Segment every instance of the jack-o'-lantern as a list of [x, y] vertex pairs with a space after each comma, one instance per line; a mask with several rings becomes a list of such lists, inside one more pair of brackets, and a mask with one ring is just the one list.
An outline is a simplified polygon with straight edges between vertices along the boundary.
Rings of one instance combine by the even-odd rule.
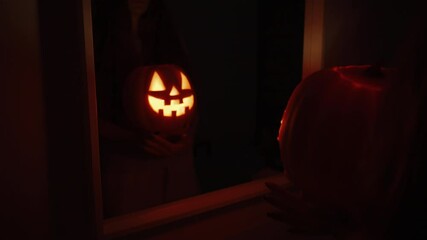
[[384, 152], [401, 146], [395, 146], [396, 141], [390, 140], [389, 136], [394, 136], [394, 128], [385, 126], [398, 126], [390, 123], [396, 120], [386, 111], [391, 108], [390, 101], [386, 101], [390, 91], [395, 70], [368, 66], [344, 66], [321, 70], [302, 80], [292, 94], [284, 111], [278, 137], [281, 156], [286, 174], [291, 182], [304, 193], [307, 198], [324, 207], [348, 213], [353, 219], [369, 219], [369, 214], [375, 215], [377, 210], [389, 204], [392, 196], [396, 196], [399, 183], [405, 163], [403, 158], [398, 158], [392, 154]]
[[129, 119], [136, 128], [142, 131], [151, 133], [162, 134], [166, 136], [180, 135], [185, 134], [193, 123], [195, 112], [195, 95], [191, 84], [185, 72], [179, 66], [168, 64], [162, 65], [142, 66], [135, 69], [128, 78], [124, 88], [124, 107]]

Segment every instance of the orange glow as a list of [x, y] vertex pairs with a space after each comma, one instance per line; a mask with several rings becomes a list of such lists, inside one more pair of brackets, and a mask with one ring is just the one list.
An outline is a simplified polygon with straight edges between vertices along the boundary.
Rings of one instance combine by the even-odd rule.
[[194, 97], [192, 94], [191, 96], [184, 98], [182, 103], [177, 99], [171, 100], [170, 105], [165, 105], [165, 100], [157, 98], [152, 96], [148, 96], [148, 100], [151, 107], [156, 113], [160, 113], [160, 110], [164, 111], [163, 112], [163, 116], [168, 117], [172, 117], [174, 111], [176, 114], [176, 116], [180, 116], [185, 115], [187, 107], [189, 110], [193, 108], [194, 102]]
[[349, 66], [336, 66], [332, 68], [332, 72], [333, 71], [339, 75], [340, 79], [341, 79], [345, 80], [352, 84], [352, 86], [356, 89], [368, 89], [374, 91], [382, 91], [382, 87], [375, 84], [375, 81], [373, 80], [370, 82], [365, 80], [369, 78], [370, 77], [363, 75], [363, 71], [369, 66], [367, 65], [361, 65], [359, 66], [351, 65]]
[[154, 72], [152, 79], [150, 84], [149, 91], [162, 91], [166, 90], [166, 88], [162, 80], [157, 72]]
[[[194, 103], [194, 95], [182, 98], [182, 102], [181, 100], [176, 98], [182, 93], [178, 90], [174, 85], [168, 95], [175, 98], [170, 100], [170, 104], [165, 105], [165, 100], [157, 97], [152, 96], [148, 95], [148, 101], [150, 106], [156, 113], [161, 114], [166, 117], [181, 116], [185, 115], [187, 110], [192, 110]], [[155, 71], [152, 77], [151, 82], [149, 87], [149, 91], [159, 92], [166, 90], [165, 84], [157, 72]], [[186, 76], [180, 71], [181, 79], [181, 90], [191, 90], [191, 86]]]
[[186, 76], [181, 72], [181, 80], [182, 84], [180, 85], [182, 85], [181, 89], [186, 90], [186, 89], [190, 90], [191, 88], [191, 86]]
[[177, 90], [175, 86], [174, 85], [170, 93], [169, 92], [169, 96], [178, 96], [179, 95], [179, 91]]

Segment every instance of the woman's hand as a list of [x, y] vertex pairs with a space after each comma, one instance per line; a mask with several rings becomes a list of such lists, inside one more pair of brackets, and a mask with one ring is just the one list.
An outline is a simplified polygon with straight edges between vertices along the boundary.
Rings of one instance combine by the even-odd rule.
[[110, 147], [120, 152], [125, 152], [138, 155], [145, 154], [156, 157], [169, 157], [178, 155], [191, 148], [193, 137], [191, 130], [189, 134], [185, 134], [169, 139], [163, 136], [155, 134], [142, 134], [129, 130], [107, 121], [100, 121], [99, 126], [100, 136], [110, 141]]
[[170, 157], [178, 155], [183, 152], [191, 148], [191, 137], [187, 135], [183, 135], [174, 140], [170, 140], [159, 135], [153, 134], [148, 137], [144, 138], [141, 143], [141, 146], [144, 151], [149, 154], [156, 157]]

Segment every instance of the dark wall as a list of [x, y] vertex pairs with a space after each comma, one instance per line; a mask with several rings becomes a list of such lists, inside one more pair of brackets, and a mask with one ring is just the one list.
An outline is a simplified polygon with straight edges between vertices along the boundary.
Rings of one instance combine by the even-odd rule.
[[203, 180], [208, 175], [210, 176], [206, 188], [219, 188], [247, 180], [241, 170], [246, 167], [237, 163], [248, 159], [247, 154], [254, 139], [255, 125], [255, 108], [257, 97], [257, 56], [258, 52], [257, 43], [258, 39], [257, 32], [258, 19], [257, 0], [232, 0], [210, 1], [184, 0], [182, 1], [164, 0], [172, 16], [176, 29], [181, 35], [188, 52], [190, 64], [193, 71], [193, 81], [196, 88], [199, 116], [199, 123], [197, 131], [198, 140], [200, 144], [196, 143], [198, 155], [198, 164]]
[[279, 151], [276, 138], [284, 109], [292, 92], [301, 79], [302, 73], [302, 62], [304, 23], [304, 11], [305, 5], [304, 0], [284, 1], [259, 1], [259, 27], [258, 32], [259, 40], [258, 49], [258, 62], [257, 101], [256, 111], [257, 111], [256, 139], [268, 166], [277, 169], [281, 165], [279, 157]]
[[192, 69], [195, 77], [194, 81], [197, 89], [200, 119], [198, 130], [199, 141], [206, 143], [211, 151], [209, 155], [202, 146], [195, 151], [206, 155], [198, 158], [199, 169], [208, 183], [208, 188], [219, 188], [249, 180], [260, 169], [268, 165], [279, 164], [276, 137], [283, 109], [291, 92], [301, 77], [304, 10], [304, 1], [281, 1], [235, 0], [207, 1], [185, 0], [181, 1], [165, 0], [176, 27], [186, 45]]
[[181, 1], [165, 1], [173, 17], [175, 25], [180, 33], [187, 48], [191, 64], [195, 77], [194, 81], [198, 88], [199, 109], [201, 117], [199, 132], [212, 139], [214, 147], [219, 151], [229, 145], [244, 145], [248, 143], [248, 139], [252, 139], [255, 125], [254, 117], [255, 113], [253, 108], [256, 100], [257, 64], [257, 26], [258, 22], [257, 1], [253, 0], [245, 1], [239, 0], [206, 1], [185, 0]]
[[388, 65], [393, 64], [394, 58], [406, 39], [411, 28], [409, 24], [412, 23], [416, 8], [413, 1], [387, 1], [383, 0], [373, 1], [369, 0], [355, 1], [325, 0], [324, 41], [324, 67], [340, 65], [367, 64], [374, 64], [379, 63], [383, 65]]
[[40, 56], [37, 8], [37, 1], [33, 0], [23, 1], [1, 1], [0, 6], [0, 27], [1, 31], [0, 44], [0, 66], [1, 70], [0, 81], [0, 147], [1, 151], [0, 160], [0, 187], [1, 191], [0, 210], [0, 221], [2, 225], [0, 235], [2, 239], [49, 239], [48, 188], [46, 149], [46, 128], [44, 114], [45, 110], [43, 97], [42, 76]]
[[0, 105], [0, 182], [1, 196], [0, 205], [1, 239], [95, 239], [96, 226], [93, 216], [94, 205], [91, 170], [90, 150], [87, 122], [87, 83], [85, 77], [83, 36], [82, 6], [80, 1], [61, 2], [58, 6], [56, 1], [46, 0], [33, 0], [17, 1], [8, 0], [0, 2], [0, 25], [2, 32], [0, 43], [1, 60], [0, 93], [1, 98]]

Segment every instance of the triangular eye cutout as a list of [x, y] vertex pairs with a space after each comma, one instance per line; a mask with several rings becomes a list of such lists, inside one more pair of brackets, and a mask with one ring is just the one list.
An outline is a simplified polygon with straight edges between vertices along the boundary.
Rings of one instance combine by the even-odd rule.
[[189, 91], [191, 88], [191, 86], [186, 76], [181, 72], [181, 80], [182, 84], [181, 89], [184, 90], [188, 89]]
[[152, 77], [149, 89], [149, 91], [162, 91], [166, 90], [166, 88], [162, 80], [157, 72], [155, 71]]

